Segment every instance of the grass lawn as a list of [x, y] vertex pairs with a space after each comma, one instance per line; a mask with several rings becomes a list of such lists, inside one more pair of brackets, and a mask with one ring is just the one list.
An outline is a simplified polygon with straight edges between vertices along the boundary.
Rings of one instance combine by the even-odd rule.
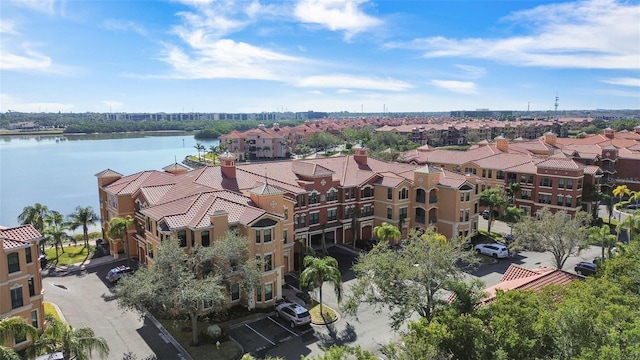
[[215, 343], [216, 341], [203, 334], [206, 330], [207, 324], [203, 322], [198, 322], [198, 330], [201, 334], [199, 340], [200, 344], [197, 346], [191, 346], [192, 337], [192, 333], [189, 328], [191, 321], [169, 320], [158, 319], [167, 330], [195, 360], [208, 360], [212, 359], [229, 360], [237, 359], [241, 354], [241, 349], [239, 345], [227, 337], [223, 335], [220, 341], [220, 346], [218, 349]]
[[56, 251], [55, 247], [51, 248], [45, 249], [45, 254], [49, 262], [55, 262], [60, 266], [68, 265], [81, 262], [89, 258], [94, 251], [94, 247], [90, 245], [88, 250], [82, 245], [77, 246], [65, 246], [63, 254], [59, 248], [59, 256], [56, 261]]
[[57, 311], [51, 302], [44, 302], [44, 308], [45, 316], [50, 315], [52, 316], [57, 320], [61, 322], [63, 322], [62, 321]]

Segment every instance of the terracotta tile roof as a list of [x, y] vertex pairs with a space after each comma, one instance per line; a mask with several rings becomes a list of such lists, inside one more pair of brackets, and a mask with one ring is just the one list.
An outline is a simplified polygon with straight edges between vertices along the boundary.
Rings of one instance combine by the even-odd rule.
[[440, 185], [456, 189], [460, 188], [463, 184], [467, 182], [465, 175], [444, 169], [441, 169], [441, 174], [439, 182]]
[[179, 163], [174, 163], [164, 167], [163, 170], [168, 172], [172, 171], [181, 170], [190, 170], [190, 168], [186, 166]]
[[104, 177], [122, 177], [123, 175], [115, 171], [110, 169], [106, 169], [94, 175], [99, 178]]
[[475, 160], [472, 162], [482, 168], [500, 170], [504, 170], [524, 164], [531, 163], [532, 157], [528, 155], [515, 154], [503, 153], [498, 154]]
[[105, 190], [110, 193], [118, 195], [132, 194], [143, 186], [167, 184], [168, 180], [173, 178], [176, 176], [171, 174], [154, 170], [149, 171], [144, 171], [123, 177], [117, 180], [111, 184], [105, 187]]
[[526, 269], [512, 263], [503, 276], [502, 282], [493, 286], [489, 287], [484, 290], [486, 295], [482, 302], [487, 303], [493, 301], [495, 298], [497, 290], [501, 290], [505, 291], [510, 290], [520, 289], [524, 290], [528, 289], [539, 290], [549, 285], [565, 285], [573, 281], [583, 279], [579, 276], [562, 270], [544, 267], [533, 269]]
[[576, 170], [583, 169], [584, 165], [579, 164], [572, 159], [552, 158], [548, 158], [541, 162], [536, 165], [540, 168], [544, 168], [568, 170]]
[[597, 175], [602, 174], [602, 171], [599, 166], [591, 165], [587, 165], [584, 170], [584, 174], [593, 175]]
[[2, 238], [2, 245], [4, 249], [11, 249], [25, 247], [31, 245], [31, 242], [38, 240], [43, 237], [32, 225], [28, 224], [15, 227], [3, 227], [0, 231], [0, 238]]
[[292, 162], [291, 171], [295, 174], [303, 176], [314, 177], [331, 176], [334, 172], [322, 166], [317, 164], [317, 162], [309, 162], [302, 160], [296, 160]]
[[250, 192], [261, 195], [266, 195], [281, 194], [286, 193], [286, 191], [267, 182], [263, 183], [257, 183], [255, 187], [249, 190]]

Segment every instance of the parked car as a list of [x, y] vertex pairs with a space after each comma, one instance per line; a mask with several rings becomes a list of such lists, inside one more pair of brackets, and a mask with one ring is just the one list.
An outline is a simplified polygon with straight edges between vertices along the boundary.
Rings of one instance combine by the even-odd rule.
[[479, 254], [483, 254], [495, 258], [505, 258], [509, 256], [508, 248], [505, 245], [497, 243], [492, 243], [488, 244], [479, 244], [474, 247], [475, 251]]
[[124, 265], [113, 268], [107, 273], [106, 279], [111, 283], [114, 284], [118, 282], [118, 280], [127, 274], [128, 274], [134, 271], [131, 267]]
[[483, 218], [483, 219], [487, 220], [489, 219], [490, 211], [487, 209], [484, 210], [480, 213]]
[[593, 263], [589, 262], [580, 262], [574, 267], [574, 271], [579, 275], [587, 276], [596, 274], [597, 269], [597, 265]]
[[276, 317], [281, 318], [289, 323], [292, 328], [299, 326], [308, 325], [311, 321], [311, 317], [309, 311], [304, 307], [298, 304], [286, 302], [283, 302], [276, 305], [275, 311]]

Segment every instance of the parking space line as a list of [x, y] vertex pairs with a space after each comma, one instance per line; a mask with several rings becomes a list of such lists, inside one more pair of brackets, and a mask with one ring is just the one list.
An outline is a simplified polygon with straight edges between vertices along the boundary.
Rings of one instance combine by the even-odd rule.
[[292, 334], [296, 336], [300, 336], [298, 334], [292, 331], [288, 328], [279, 323], [277, 320], [275, 320], [269, 316], [268, 318], [274, 323], [281, 327]]
[[264, 336], [256, 330], [247, 324], [245, 326], [247, 327], [261, 337], [270, 343], [274, 346], [276, 345], [275, 343], [270, 340], [266, 337]]

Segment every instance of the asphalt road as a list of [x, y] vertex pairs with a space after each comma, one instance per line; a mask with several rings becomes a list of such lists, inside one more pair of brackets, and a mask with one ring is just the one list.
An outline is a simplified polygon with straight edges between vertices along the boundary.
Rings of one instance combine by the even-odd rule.
[[168, 359], [181, 359], [175, 348], [161, 337], [157, 328], [146, 318], [141, 319], [138, 314], [128, 311], [124, 311], [117, 307], [115, 298], [108, 284], [104, 278], [108, 270], [124, 262], [120, 262], [103, 265], [83, 271], [78, 271], [70, 273], [43, 273], [43, 284], [45, 301], [54, 303], [60, 308], [66, 321], [75, 328], [90, 326], [97, 336], [103, 337], [107, 342], [110, 348], [109, 360], [121, 360], [124, 354], [132, 352], [139, 360], [154, 354], [159, 360]]

